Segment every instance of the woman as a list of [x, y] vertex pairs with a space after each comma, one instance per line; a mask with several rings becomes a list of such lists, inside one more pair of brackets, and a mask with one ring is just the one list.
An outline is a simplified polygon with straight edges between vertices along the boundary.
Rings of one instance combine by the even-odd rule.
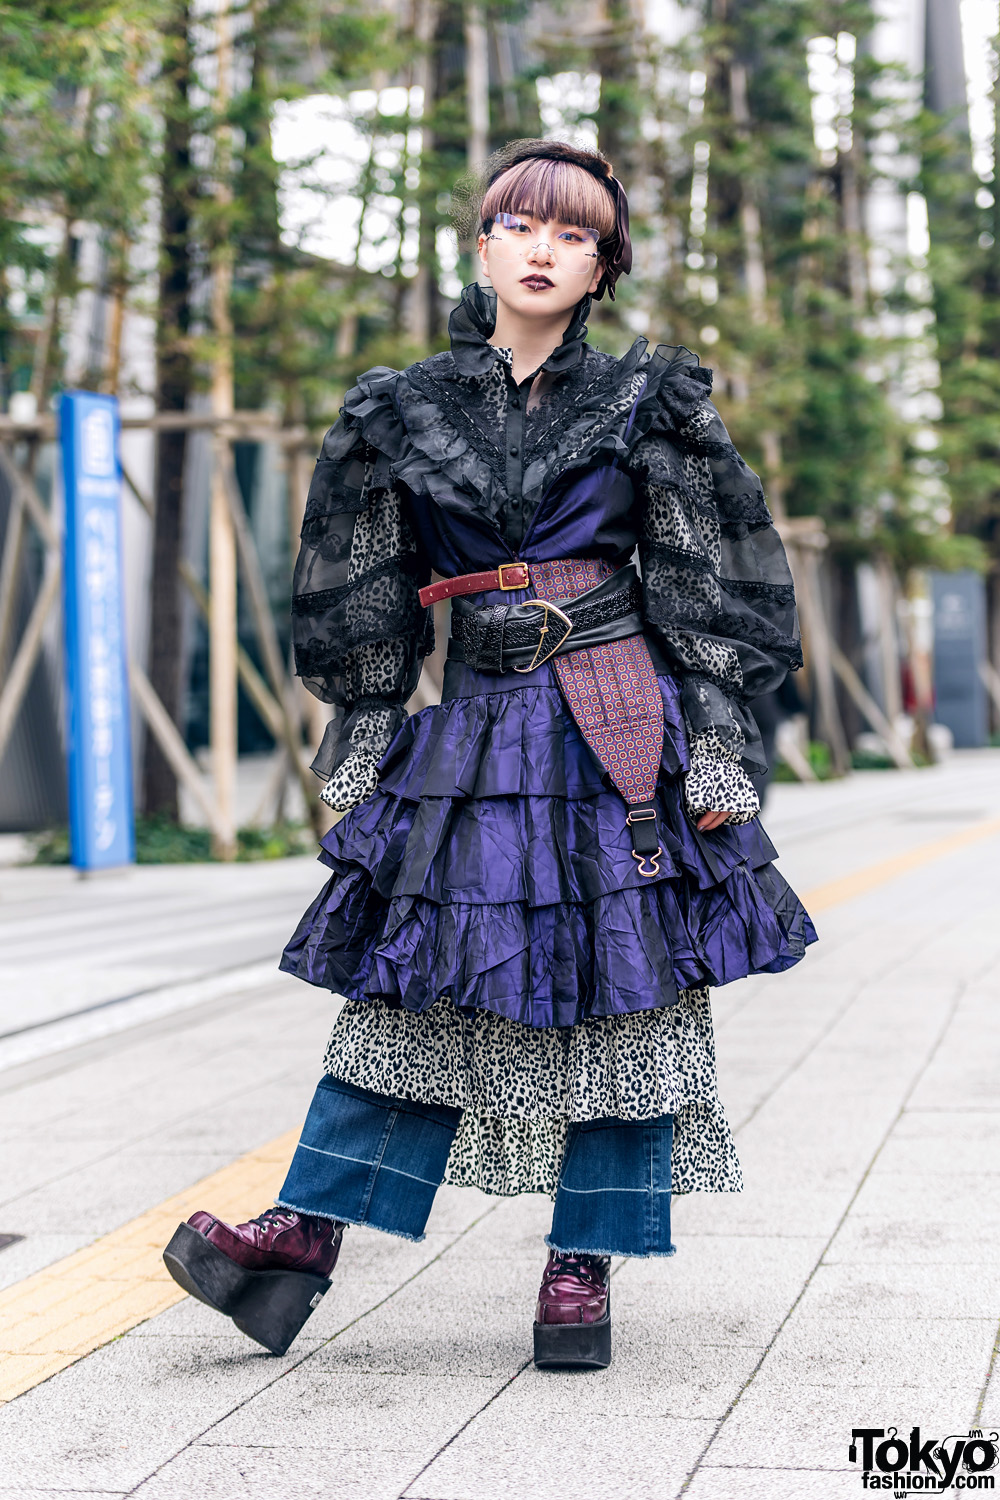
[[[364, 1224], [420, 1240], [438, 1183], [475, 1184], [489, 1193], [550, 1192], [555, 1208], [533, 1331], [536, 1364], [599, 1367], [610, 1363], [609, 1257], [671, 1255], [670, 1194], [741, 1189], [739, 1164], [717, 1091], [708, 986], [793, 965], [816, 935], [798, 900], [775, 870], [748, 772], [764, 768], [747, 700], [773, 689], [800, 659], [790, 575], [758, 482], [736, 453], [709, 399], [711, 376], [687, 350], [636, 344], [618, 361], [585, 343], [588, 307], [631, 268], [626, 195], [600, 154], [546, 141], [520, 141], [493, 159], [482, 204], [477, 252], [493, 290], [468, 287], [450, 321], [451, 349], [400, 372], [378, 368], [362, 376], [325, 441], [309, 496], [292, 600], [297, 670], [315, 694], [339, 707], [313, 767], [327, 779], [323, 799], [346, 815], [322, 843], [331, 878], [286, 948], [282, 968], [345, 996], [301, 1139], [276, 1207], [235, 1228], [201, 1212], [179, 1229], [165, 1256], [175, 1279], [268, 1348], [282, 1353], [329, 1285], [345, 1225]], [[404, 709], [432, 643], [431, 604], [454, 600], [442, 703], [407, 718]]]

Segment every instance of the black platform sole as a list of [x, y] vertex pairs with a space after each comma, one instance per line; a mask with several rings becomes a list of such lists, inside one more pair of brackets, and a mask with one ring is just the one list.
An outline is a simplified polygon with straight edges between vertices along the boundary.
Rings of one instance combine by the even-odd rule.
[[591, 1324], [534, 1324], [534, 1365], [541, 1369], [603, 1369], [610, 1365], [612, 1356], [610, 1305], [604, 1320]]
[[276, 1356], [285, 1353], [331, 1285], [330, 1280], [310, 1273], [281, 1270], [253, 1271], [240, 1267], [188, 1223], [180, 1224], [163, 1253], [163, 1261], [174, 1280], [191, 1296], [231, 1318], [237, 1328]]

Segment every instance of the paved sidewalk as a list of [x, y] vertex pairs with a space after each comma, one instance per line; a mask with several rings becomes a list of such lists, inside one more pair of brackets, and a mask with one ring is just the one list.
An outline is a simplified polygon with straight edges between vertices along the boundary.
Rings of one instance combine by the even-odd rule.
[[[187, 1298], [0, 1409], [0, 1497], [137, 1496], [150, 1500], [322, 1497], [332, 1500], [807, 1500], [865, 1493], [847, 1452], [852, 1427], [884, 1427], [934, 1438], [1000, 1424], [1000, 1397], [988, 1381], [1000, 1314], [1000, 1104], [996, 1085], [1000, 1045], [1000, 827], [984, 838], [976, 830], [1000, 818], [1000, 754], [982, 752], [925, 773], [869, 775], [835, 787], [779, 787], [766, 819], [786, 876], [802, 893], [877, 866], [880, 882], [817, 913], [822, 942], [789, 974], [731, 985], [715, 993], [721, 1085], [747, 1175], [743, 1196], [680, 1199], [675, 1208], [676, 1257], [616, 1267], [614, 1365], [598, 1375], [538, 1374], [530, 1364], [530, 1321], [550, 1207], [541, 1197], [498, 1201], [468, 1190], [442, 1190], [423, 1245], [351, 1229], [332, 1290], [288, 1356], [272, 1359]], [[255, 982], [68, 1047], [65, 1032], [38, 1026], [38, 1055], [0, 1071], [0, 1230], [25, 1236], [0, 1253], [0, 1285], [15, 1286], [299, 1123], [335, 1007], [327, 995], [254, 973]], [[6, 1032], [156, 984], [169, 989], [272, 957], [323, 877], [311, 860], [276, 866], [133, 871], [116, 887], [54, 871], [0, 871], [0, 959]], [[13, 952], [17, 932], [34, 945]]]

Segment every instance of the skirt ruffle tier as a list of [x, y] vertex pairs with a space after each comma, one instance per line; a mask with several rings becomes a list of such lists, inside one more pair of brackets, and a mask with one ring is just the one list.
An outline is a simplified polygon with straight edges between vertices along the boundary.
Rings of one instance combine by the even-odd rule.
[[444, 998], [470, 1015], [483, 1010], [533, 1028], [572, 1027], [587, 1019], [630, 1014], [675, 1003], [680, 990], [727, 983], [750, 974], [783, 970], [797, 962], [816, 935], [800, 902], [772, 865], [776, 852], [757, 822], [700, 835], [684, 811], [681, 776], [688, 762], [675, 681], [662, 677], [666, 733], [656, 800], [663, 854], [657, 879], [638, 874], [620, 796], [609, 788], [554, 685], [452, 698], [408, 718], [381, 765], [379, 787], [324, 838], [321, 858], [333, 873], [286, 948], [281, 968], [357, 1002], [377, 1000], [418, 1013]]
[[502, 1196], [531, 1191], [554, 1194], [570, 1122], [596, 1119], [644, 1120], [670, 1113], [674, 1118], [673, 1191], [740, 1191], [743, 1181], [729, 1126], [717, 1095], [714, 1041], [708, 992], [684, 990], [676, 1005], [638, 1014], [585, 1021], [572, 1028], [531, 1028], [486, 1011], [469, 1016], [444, 1000], [418, 1015], [380, 1001], [346, 1003], [333, 1029], [323, 1066], [330, 1075], [383, 1095], [446, 1105], [463, 1110], [444, 1180]]

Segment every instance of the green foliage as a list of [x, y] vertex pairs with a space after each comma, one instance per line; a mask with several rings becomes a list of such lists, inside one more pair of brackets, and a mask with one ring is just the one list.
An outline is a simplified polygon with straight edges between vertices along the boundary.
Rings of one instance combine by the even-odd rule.
[[[715, 372], [715, 397], [736, 443], [790, 515], [817, 515], [825, 521], [835, 557], [846, 560], [886, 554], [902, 569], [916, 564], [957, 565], [970, 551], [952, 548], [942, 521], [941, 464], [914, 442], [914, 421], [904, 415], [898, 391], [911, 380], [915, 355], [900, 314], [919, 313], [923, 303], [898, 266], [889, 298], [872, 286], [862, 207], [876, 175], [872, 143], [888, 130], [908, 149], [916, 148], [915, 127], [900, 99], [901, 71], [876, 62], [864, 44], [877, 18], [870, 0], [832, 6], [824, 0], [761, 0], [726, 6], [706, 0], [703, 25], [668, 60], [677, 68], [704, 71], [707, 86], [693, 107], [678, 89], [658, 100], [659, 133], [650, 153], [660, 194], [655, 210], [663, 271], [652, 287], [653, 320], [670, 340], [696, 348]], [[855, 37], [849, 134], [824, 158], [815, 145], [806, 59], [810, 40], [845, 33]], [[701, 226], [692, 215], [692, 188], [708, 195]]]
[[[817, 779], [821, 781], [831, 779], [834, 775], [830, 748], [825, 742], [812, 740], [807, 747], [807, 759]], [[779, 758], [775, 764], [774, 780], [778, 782], [797, 782], [798, 778], [788, 765]]]
[[9, 0], [0, 4], [0, 291], [0, 398], [10, 389], [28, 385], [32, 342], [23, 336], [45, 312], [45, 285], [53, 280], [63, 296], [77, 290], [72, 227], [77, 220], [98, 224], [108, 248], [137, 237], [147, 214], [149, 161], [156, 131], [148, 76], [157, 0], [94, 0], [82, 6], [55, 0], [43, 5]]
[[[910, 116], [897, 102], [901, 73], [874, 60], [866, 42], [876, 19], [874, 0], [691, 0], [693, 25], [683, 45], [668, 49], [637, 27], [635, 6], [607, 0], [603, 30], [583, 28], [575, 0], [559, 0], [542, 14], [529, 0], [490, 0], [484, 11], [492, 35], [491, 144], [540, 131], [535, 76], [571, 68], [601, 76], [593, 125], [632, 193], [637, 269], [615, 303], [597, 304], [591, 327], [598, 345], [621, 353], [643, 323], [654, 337], [695, 347], [716, 372], [715, 396], [736, 441], [789, 514], [822, 516], [838, 560], [887, 555], [898, 566], [983, 567], [1000, 544], [1000, 207], [975, 204], [976, 183], [948, 122]], [[334, 416], [345, 387], [370, 364], [404, 365], [444, 345], [449, 298], [442, 293], [437, 231], [450, 220], [450, 190], [467, 165], [466, 7], [453, 0], [435, 6], [433, 36], [415, 34], [416, 14], [350, 0], [239, 0], [232, 12], [236, 91], [222, 109], [212, 101], [214, 28], [192, 21], [183, 0], [0, 0], [0, 359], [8, 390], [28, 384], [53, 288], [65, 307], [79, 284], [71, 226], [97, 224], [105, 251], [105, 282], [129, 289], [129, 254], [148, 227], [172, 118], [183, 115], [196, 143], [182, 188], [191, 216], [184, 226], [196, 286], [220, 243], [233, 247], [233, 351], [237, 405], [279, 408], [287, 419], [319, 428]], [[316, 93], [339, 96], [369, 149], [357, 183], [367, 226], [375, 208], [389, 216], [386, 246], [417, 217], [420, 273], [400, 247], [380, 271], [366, 270], [360, 237], [353, 265], [329, 261], [289, 241], [278, 220], [282, 185], [311, 171], [275, 162], [271, 130], [279, 106]], [[898, 266], [892, 292], [873, 289], [860, 208], [876, 177], [875, 142], [888, 129], [921, 164], [916, 182], [931, 207], [930, 273], [943, 407], [939, 448], [929, 454], [897, 399], [915, 355], [901, 318], [926, 306]], [[851, 137], [824, 159], [815, 146], [806, 53], [812, 38], [853, 35]], [[161, 356], [172, 346], [193, 356], [197, 380], [206, 385], [215, 348], [198, 305], [190, 328], [161, 307]], [[422, 118], [383, 113], [387, 86], [406, 99], [417, 83], [426, 89]], [[180, 101], [172, 90], [181, 40], [203, 85]], [[58, 346], [33, 380], [45, 396], [59, 380]], [[708, 157], [704, 222], [694, 223], [691, 194]], [[697, 110], [687, 95], [691, 69], [707, 75]], [[510, 33], [526, 23], [527, 51], [509, 48]], [[407, 142], [419, 126], [419, 158]], [[956, 523], [942, 519], [949, 495]]]
[[[138, 816], [136, 820], [136, 864], [170, 864], [214, 861], [211, 834], [207, 829], [181, 826], [166, 818]], [[311, 830], [300, 824], [283, 822], [264, 829], [249, 827], [237, 830], [237, 860], [243, 862], [278, 859], [313, 852], [314, 840]], [[66, 865], [70, 863], [69, 829], [60, 825], [31, 836], [32, 855], [30, 863], [49, 865]]]
[[[927, 199], [931, 233], [929, 262], [934, 291], [935, 330], [942, 375], [942, 414], [937, 426], [944, 477], [953, 503], [956, 533], [952, 543], [965, 548], [966, 566], [985, 568], [1000, 561], [1000, 207], [995, 200], [996, 183], [985, 189], [972, 171], [967, 142], [955, 129], [954, 122], [924, 113], [919, 121], [921, 165], [918, 186]], [[996, 121], [997, 58], [994, 54], [994, 117]]]

